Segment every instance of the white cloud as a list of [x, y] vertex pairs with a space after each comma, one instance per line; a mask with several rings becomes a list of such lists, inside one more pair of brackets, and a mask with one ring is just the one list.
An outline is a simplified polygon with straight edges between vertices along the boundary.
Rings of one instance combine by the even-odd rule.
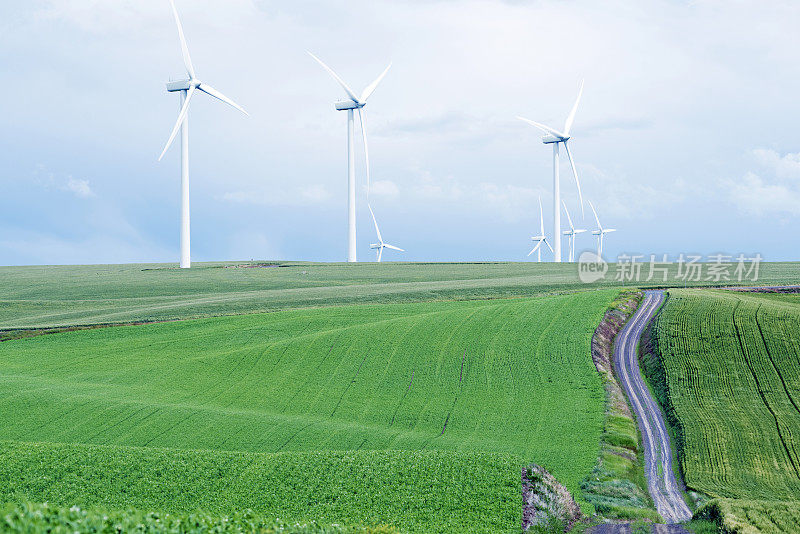
[[753, 153], [760, 164], [773, 172], [778, 178], [800, 178], [800, 153], [788, 153], [784, 155], [779, 154], [777, 151], [769, 149], [754, 149]]
[[759, 216], [800, 216], [800, 153], [792, 153], [782, 154], [774, 150], [761, 148], [750, 151], [764, 172], [760, 174], [749, 170], [741, 180], [723, 180], [720, 185], [726, 190], [729, 201], [744, 213]]
[[800, 215], [800, 190], [786, 185], [766, 182], [763, 178], [749, 171], [740, 182], [726, 181], [722, 185], [728, 189], [728, 197], [733, 204], [746, 213], [759, 216], [792, 215]]
[[78, 197], [83, 198], [88, 198], [97, 196], [91, 188], [88, 180], [77, 179], [69, 177], [64, 187], [67, 190], [73, 193]]

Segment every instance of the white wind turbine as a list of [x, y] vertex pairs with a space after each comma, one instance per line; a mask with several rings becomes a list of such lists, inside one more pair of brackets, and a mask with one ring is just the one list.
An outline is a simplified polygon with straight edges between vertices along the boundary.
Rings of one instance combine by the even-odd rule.
[[575, 239], [576, 235], [587, 231], [584, 229], [576, 229], [573, 224], [567, 208], [566, 203], [562, 201], [562, 203], [568, 222], [569, 226], [569, 230], [564, 231], [562, 235], [568, 236], [569, 241], [569, 262], [571, 263], [575, 261]]
[[179, 36], [184, 63], [188, 76], [186, 80], [166, 83], [168, 92], [181, 92], [181, 105], [178, 119], [164, 148], [158, 159], [160, 162], [175, 138], [179, 130], [181, 131], [181, 246], [180, 268], [187, 268], [191, 267], [190, 250], [190, 211], [188, 151], [188, 109], [192, 97], [198, 90], [222, 101], [248, 115], [246, 111], [233, 101], [209, 85], [197, 79], [194, 70], [180, 20], [173, 0], [170, 0]]
[[354, 145], [353, 141], [354, 129], [354, 110], [358, 110], [362, 134], [366, 162], [367, 196], [369, 201], [370, 176], [369, 163], [369, 155], [366, 128], [366, 111], [363, 109], [370, 97], [391, 67], [391, 62], [377, 79], [368, 85], [359, 96], [354, 93], [338, 74], [312, 53], [308, 52], [310, 56], [318, 62], [344, 89], [350, 100], [335, 102], [335, 109], [348, 112], [347, 127], [348, 169], [348, 262], [356, 262], [356, 211], [355, 186]]
[[553, 252], [553, 249], [550, 244], [545, 234], [544, 230], [543, 213], [542, 208], [541, 199], [539, 196], [540, 216], [540, 234], [531, 238], [536, 244], [532, 250], [528, 254], [530, 257], [533, 253], [538, 251], [537, 262], [541, 262], [541, 247], [542, 243], [546, 244], [549, 249]]
[[553, 164], [554, 168], [553, 187], [554, 227], [554, 262], [561, 262], [561, 221], [560, 217], [561, 207], [559, 169], [559, 144], [563, 144], [568, 157], [577, 186], [582, 215], [583, 213], [583, 203], [580, 185], [575, 165], [567, 143], [570, 138], [570, 132], [583, 91], [583, 82], [581, 82], [577, 99], [565, 123], [563, 131], [559, 131], [543, 124], [521, 117], [517, 118], [534, 126], [541, 130], [546, 134], [543, 138], [543, 144], [553, 144]]
[[377, 262], [381, 262], [383, 250], [386, 248], [398, 251], [404, 252], [404, 249], [394, 246], [384, 242], [381, 235], [374, 213], [370, 205], [368, 203], [368, 207], [372, 217], [375, 227], [378, 239], [378, 243], [369, 245], [371, 249], [377, 249]]
[[602, 258], [603, 245], [604, 241], [604, 235], [608, 233], [615, 232], [617, 229], [609, 228], [603, 228], [600, 222], [596, 210], [590, 200], [589, 204], [594, 214], [597, 224], [598, 230], [592, 231], [592, 235], [598, 236], [598, 248], [597, 255]]

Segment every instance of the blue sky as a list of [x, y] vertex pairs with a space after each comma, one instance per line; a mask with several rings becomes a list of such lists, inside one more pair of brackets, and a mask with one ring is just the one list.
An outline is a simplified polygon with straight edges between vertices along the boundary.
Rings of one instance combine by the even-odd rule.
[[[593, 200], [605, 224], [620, 229], [607, 240], [607, 258], [622, 253], [760, 253], [768, 260], [798, 259], [800, 211], [800, 133], [797, 122], [800, 87], [800, 4], [795, 2], [555, 1], [372, 0], [368, 1], [176, 0], [198, 76], [248, 108], [250, 119], [201, 94], [191, 109], [192, 259], [291, 259], [337, 261], [345, 258], [346, 219], [345, 116], [331, 106], [344, 92], [305, 52], [312, 49], [359, 91], [392, 60], [393, 67], [368, 104], [374, 205], [385, 239], [408, 250], [402, 255], [387, 251], [385, 260], [524, 260], [538, 225], [538, 195], [542, 195], [548, 234], [551, 215], [551, 154], [534, 129], [514, 119], [518, 115], [562, 126], [583, 77], [587, 83], [570, 142], [587, 199]], [[184, 73], [168, 0], [38, 0], [0, 3], [0, 265], [178, 261], [179, 164], [177, 144], [159, 164], [156, 160], [177, 115], [178, 96], [166, 93], [163, 83]], [[364, 173], [359, 167], [358, 243], [360, 259], [372, 259], [374, 233], [364, 199]], [[575, 218], [578, 211], [574, 182], [562, 160], [562, 190]], [[595, 246], [588, 236], [577, 243], [579, 250]], [[586, 227], [594, 226], [587, 208]]]

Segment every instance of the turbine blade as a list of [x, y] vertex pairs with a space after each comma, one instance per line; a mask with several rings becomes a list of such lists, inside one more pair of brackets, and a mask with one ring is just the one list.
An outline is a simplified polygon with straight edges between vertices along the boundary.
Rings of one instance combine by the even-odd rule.
[[568, 136], [570, 132], [575, 116], [579, 103], [581, 99], [584, 85], [584, 81], [582, 79], [580, 86], [577, 98], [573, 107], [565, 123], [564, 129], [564, 133]]
[[602, 230], [602, 226], [601, 225], [596, 211], [591, 201], [588, 201], [594, 215], [599, 229]]
[[582, 219], [585, 215], [581, 188], [574, 161], [568, 146], [568, 142], [564, 140], [564, 146], [567, 153], [568, 157], [576, 184], [578, 190], [579, 198], [579, 202], [581, 207], [581, 211]]
[[375, 90], [385, 76], [388, 72], [392, 65], [391, 62], [378, 78], [377, 78], [368, 86], [364, 90], [360, 98], [361, 102], [366, 103], [367, 100]]
[[185, 100], [179, 114], [177, 121], [165, 146], [161, 154], [158, 159], [159, 162], [163, 157], [175, 138], [186, 117], [191, 99], [195, 91], [195, 87], [190, 87]]
[[382, 246], [378, 248], [377, 257], [377, 262], [381, 262], [383, 249], [383, 244], [380, 245]]
[[542, 241], [539, 241], [535, 247], [528, 253], [528, 256], [530, 256], [535, 252], [538, 250], [541, 245]]
[[541, 130], [546, 133], [562, 138], [567, 136], [560, 132], [550, 127], [540, 123], [518, 116], [517, 119], [521, 120]]
[[369, 203], [370, 191], [371, 184], [370, 171], [369, 154], [367, 137], [366, 126], [366, 111], [362, 108], [358, 108], [359, 123], [361, 127], [364, 151], [366, 167], [367, 193], [367, 198]]
[[381, 234], [373, 211], [370, 205], [368, 203], [368, 207], [372, 217], [376, 231], [379, 243], [383, 246], [383, 242]]
[[609, 233], [617, 231], [617, 229], [613, 229], [614, 228], [610, 229], [604, 229], [603, 232], [605, 233]]
[[562, 204], [564, 208], [565, 213], [567, 217], [571, 232], [574, 233], [575, 231], [570, 215], [568, 211], [566, 203], [562, 199]]
[[385, 247], [388, 248], [398, 251], [405, 252], [405, 250], [401, 248], [392, 245], [386, 244], [385, 243]]
[[335, 71], [334, 71], [315, 55], [309, 51], [308, 54], [313, 58], [327, 71], [333, 76], [336, 81], [340, 84], [347, 94], [355, 103], [359, 104], [360, 102], [356, 95]]
[[195, 72], [191, 60], [187, 44], [185, 38], [183, 30], [176, 7], [175, 8], [174, 0], [170, 0], [171, 5], [176, 23], [180, 40], [184, 64], [188, 74], [192, 79], [195, 78]]
[[542, 209], [541, 196], [539, 196], [540, 217], [540, 235], [544, 235], [543, 211]]
[[249, 116], [249, 113], [236, 103], [211, 86], [205, 83], [201, 83], [198, 87], [199, 90], [231, 106], [245, 114]]
[[545, 238], [544, 242], [548, 247], [550, 250], [552, 254], [554, 251], [552, 247], [549, 243], [549, 241]]

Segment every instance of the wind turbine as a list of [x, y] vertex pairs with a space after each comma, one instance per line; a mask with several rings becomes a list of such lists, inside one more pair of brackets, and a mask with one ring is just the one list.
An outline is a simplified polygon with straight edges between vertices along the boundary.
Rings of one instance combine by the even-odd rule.
[[180, 92], [181, 98], [181, 106], [177, 121], [165, 146], [158, 160], [162, 159], [175, 138], [180, 129], [181, 133], [181, 247], [180, 268], [190, 268], [191, 264], [190, 253], [190, 211], [188, 149], [188, 111], [190, 102], [193, 96], [198, 90], [226, 103], [247, 115], [246, 111], [233, 101], [209, 85], [197, 79], [192, 63], [180, 20], [173, 0], [170, 1], [176, 23], [181, 46], [184, 63], [189, 79], [167, 83], [167, 92]]
[[563, 200], [562, 203], [568, 222], [569, 226], [569, 230], [564, 231], [562, 235], [568, 236], [569, 240], [569, 262], [571, 263], [575, 261], [575, 235], [586, 232], [586, 229], [576, 229], [573, 224], [567, 208], [566, 204]]
[[368, 99], [372, 94], [390, 69], [391, 62], [386, 68], [375, 80], [364, 89], [360, 96], [356, 95], [337, 73], [311, 52], [307, 53], [318, 62], [344, 89], [350, 100], [335, 102], [335, 110], [348, 111], [347, 126], [348, 173], [348, 262], [356, 262], [356, 210], [355, 187], [354, 146], [353, 140], [354, 130], [354, 110], [358, 110], [359, 120], [361, 127], [366, 162], [367, 196], [369, 201], [370, 176], [369, 163], [369, 155], [366, 128], [366, 113], [364, 109]]
[[536, 244], [533, 249], [529, 252], [528, 256], [531, 256], [533, 253], [538, 251], [537, 262], [541, 262], [541, 247], [542, 243], [546, 244], [549, 249], [553, 252], [553, 249], [549, 243], [546, 236], [544, 232], [543, 212], [542, 210], [541, 197], [539, 197], [540, 215], [540, 234], [531, 238]]
[[608, 233], [615, 232], [617, 229], [607, 228], [603, 228], [600, 222], [596, 211], [590, 200], [589, 204], [594, 214], [597, 223], [598, 229], [590, 233], [597, 236], [598, 236], [598, 256], [602, 258], [603, 245], [604, 241], [604, 235]]
[[560, 217], [561, 205], [559, 170], [559, 144], [563, 144], [568, 157], [577, 186], [581, 209], [583, 215], [583, 203], [580, 185], [574, 161], [568, 147], [568, 142], [570, 138], [570, 132], [583, 91], [583, 81], [581, 81], [577, 99], [565, 123], [563, 131], [559, 131], [543, 124], [521, 117], [517, 118], [543, 131], [545, 135], [542, 139], [544, 144], [553, 144], [553, 165], [554, 169], [553, 184], [554, 228], [554, 262], [561, 262], [561, 221]]
[[371, 249], [377, 249], [377, 262], [381, 262], [383, 249], [387, 248], [398, 251], [404, 252], [404, 249], [385, 243], [382, 238], [374, 213], [370, 205], [368, 203], [368, 207], [371, 214], [375, 227], [378, 239], [378, 243], [369, 245]]

